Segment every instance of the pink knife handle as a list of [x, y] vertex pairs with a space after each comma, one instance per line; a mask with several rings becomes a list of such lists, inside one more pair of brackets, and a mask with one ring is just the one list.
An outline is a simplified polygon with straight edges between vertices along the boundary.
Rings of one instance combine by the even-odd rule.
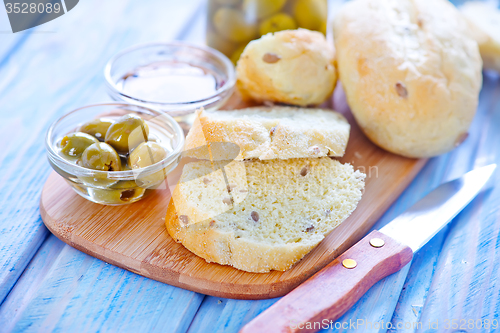
[[[315, 332], [322, 328], [323, 320], [335, 321], [356, 303], [362, 295], [378, 281], [391, 274], [395, 273], [411, 261], [413, 253], [410, 248], [377, 231], [373, 231], [325, 267], [262, 313], [242, 328], [241, 333]], [[353, 268], [346, 268], [343, 264], [344, 259], [353, 259], [358, 264]], [[384, 241], [384, 245], [380, 247], [375, 247], [370, 244], [370, 240], [378, 238]]]

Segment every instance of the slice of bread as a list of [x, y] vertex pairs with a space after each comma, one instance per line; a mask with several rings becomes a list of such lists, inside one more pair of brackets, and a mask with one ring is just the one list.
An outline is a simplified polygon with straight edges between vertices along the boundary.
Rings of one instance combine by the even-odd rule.
[[327, 157], [319, 158], [264, 161], [233, 161], [217, 170], [210, 161], [193, 162], [185, 165], [181, 178], [174, 191], [166, 217], [166, 226], [170, 235], [188, 249], [208, 262], [214, 262], [251, 272], [268, 272], [272, 270], [286, 270], [312, 250], [322, 239], [352, 213], [361, 197], [364, 186], [364, 174], [354, 170], [352, 166]]
[[[202, 156], [194, 149], [215, 142], [228, 142], [238, 145], [240, 150], [236, 160], [255, 159], [263, 160], [319, 157], [330, 156], [343, 156], [345, 151], [349, 136], [350, 126], [346, 119], [340, 114], [334, 111], [325, 109], [313, 109], [273, 106], [275, 107], [255, 107], [230, 111], [219, 111], [209, 112], [198, 109], [193, 126], [187, 136], [185, 148], [186, 152], [185, 156], [201, 159], [207, 159], [206, 155]], [[218, 160], [226, 159], [226, 153], [222, 148], [219, 152], [211, 146], [212, 152], [211, 159]]]

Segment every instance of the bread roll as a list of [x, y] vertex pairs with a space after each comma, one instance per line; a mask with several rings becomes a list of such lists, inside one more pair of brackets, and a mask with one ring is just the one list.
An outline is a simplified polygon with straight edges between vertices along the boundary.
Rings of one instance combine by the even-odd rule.
[[500, 71], [500, 10], [490, 2], [475, 2], [469, 1], [459, 8], [460, 10], [469, 22], [471, 24], [471, 28], [470, 32], [473, 38], [478, 42], [484, 68]]
[[237, 86], [243, 98], [261, 102], [268, 101], [303, 106], [318, 105], [325, 101], [332, 93], [336, 83], [336, 70], [334, 64], [334, 49], [326, 40], [322, 33], [302, 29], [296, 30], [287, 30], [265, 35], [260, 38], [249, 43], [244, 50], [237, 64]]
[[219, 170], [213, 171], [211, 161], [204, 161], [189, 163], [184, 167], [180, 183], [176, 186], [167, 213], [165, 222], [170, 235], [188, 249], [208, 262], [214, 262], [251, 272], [268, 272], [272, 270], [286, 270], [308, 253], [330, 232], [352, 213], [361, 197], [365, 176], [348, 164], [343, 165], [337, 161], [326, 157], [314, 159], [300, 159], [261, 161], [233, 161], [224, 167], [225, 175]]
[[339, 76], [346, 93], [347, 99], [355, 118], [366, 135], [375, 143], [386, 150], [408, 157], [429, 157], [444, 153], [454, 148], [466, 138], [470, 124], [475, 114], [482, 81], [481, 70], [482, 63], [476, 42], [466, 35], [467, 24], [456, 8], [446, 0], [354, 0], [343, 6], [334, 20], [334, 36], [337, 53]]
[[[343, 156], [348, 142], [350, 126], [346, 119], [340, 114], [334, 111], [325, 109], [311, 109], [273, 106], [275, 107], [254, 107], [240, 110], [207, 112], [199, 109], [192, 127], [187, 136], [184, 156], [202, 159], [234, 159], [241, 160], [254, 158], [264, 160], [332, 156]], [[194, 149], [214, 142], [231, 143], [235, 144], [240, 149], [233, 156], [229, 156], [232, 152], [227, 150], [230, 145], [210, 145], [211, 156], [207, 156], [207, 149]]]

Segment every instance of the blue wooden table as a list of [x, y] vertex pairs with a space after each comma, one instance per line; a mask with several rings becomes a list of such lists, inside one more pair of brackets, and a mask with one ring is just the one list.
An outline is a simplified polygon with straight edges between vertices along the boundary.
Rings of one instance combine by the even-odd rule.
[[[276, 300], [249, 301], [222, 299], [191, 292], [148, 279], [108, 264], [69, 247], [48, 232], [40, 219], [39, 202], [41, 189], [51, 170], [45, 156], [44, 135], [50, 123], [68, 111], [84, 105], [107, 100], [102, 71], [107, 60], [118, 51], [136, 43], [175, 39], [203, 43], [206, 4], [201, 0], [98, 1], [84, 0], [68, 14], [29, 31], [11, 34], [5, 10], [0, 8], [0, 303], [0, 332], [44, 331], [163, 332], [237, 332], [240, 327], [273, 304]], [[425, 246], [403, 270], [376, 284], [330, 331], [341, 332], [385, 332], [389, 321], [396, 331], [412, 332], [421, 331], [500, 331], [492, 329], [500, 313], [500, 211], [500, 184], [473, 201], [450, 225]], [[500, 164], [500, 77], [493, 73], [485, 73], [479, 108], [468, 139], [459, 148], [448, 154], [431, 159], [415, 180], [374, 227], [379, 228], [402, 212], [440, 183], [458, 176], [477, 166], [492, 162]], [[477, 329], [479, 323], [485, 325], [490, 321], [490, 329]], [[499, 184], [500, 176], [496, 175], [495, 184]]]

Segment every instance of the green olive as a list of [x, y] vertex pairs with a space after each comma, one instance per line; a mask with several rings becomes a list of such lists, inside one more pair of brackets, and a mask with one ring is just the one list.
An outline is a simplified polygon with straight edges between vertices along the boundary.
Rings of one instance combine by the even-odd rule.
[[87, 186], [93, 188], [107, 189], [113, 186], [119, 182], [119, 181], [115, 179], [110, 179], [106, 177], [108, 176], [102, 175], [98, 175], [96, 174], [92, 176], [78, 176], [79, 181], [85, 186]]
[[311, 30], [315, 30], [320, 31], [323, 27], [327, 19], [327, 0], [297, 0], [294, 9], [294, 15], [299, 27], [305, 28]]
[[297, 24], [292, 17], [286, 14], [282, 13], [278, 13], [263, 21], [259, 28], [259, 32], [262, 36], [268, 33], [273, 33], [278, 31], [287, 30], [292, 30], [297, 28]]
[[95, 119], [84, 124], [80, 127], [79, 131], [85, 133], [86, 133], [95, 137], [100, 141], [104, 141], [106, 133], [109, 128], [113, 123], [113, 120], [104, 118], [99, 118], [101, 119]]
[[81, 158], [78, 160], [78, 164], [83, 167], [90, 169], [102, 171], [121, 171], [121, 161], [119, 156], [117, 152], [110, 145], [106, 143], [99, 142], [91, 145], [83, 152]]
[[206, 40], [207, 45], [218, 50], [227, 56], [230, 57], [231, 55], [234, 51], [237, 46], [238, 45], [234, 43], [227, 40], [218, 34], [213, 31], [207, 31]]
[[215, 0], [216, 3], [222, 5], [231, 6], [235, 6], [239, 4], [241, 0]]
[[135, 180], [121, 180], [116, 183], [108, 187], [111, 189], [129, 189], [138, 187], [138, 186]]
[[76, 158], [80, 157], [86, 148], [95, 143], [100, 142], [96, 138], [88, 134], [80, 132], [75, 132], [67, 135], [62, 139], [60, 145], [61, 149], [61, 153], [68, 157]]
[[236, 9], [227, 7], [220, 7], [215, 13], [213, 19], [213, 23], [218, 33], [225, 38], [234, 42], [247, 42], [257, 37], [257, 27], [251, 22], [247, 22], [244, 13]]
[[114, 205], [119, 205], [123, 204], [130, 203], [137, 201], [144, 195], [145, 189], [139, 188], [133, 188], [131, 189], [92, 189], [90, 194], [93, 200], [103, 204]]
[[167, 152], [162, 146], [157, 143], [153, 142], [143, 142], [129, 154], [129, 165], [134, 169], [143, 168], [161, 161], [167, 156]]
[[[147, 167], [163, 160], [167, 157], [167, 151], [159, 144], [152, 142], [146, 142], [138, 146], [129, 156], [129, 164], [134, 170]], [[136, 177], [136, 182], [140, 187], [147, 188], [154, 188], [163, 182], [166, 177], [166, 169], [162, 169], [151, 174], [145, 174], [139, 173]]]
[[327, 20], [325, 20], [322, 24], [319, 30], [318, 31], [323, 33], [326, 37], [327, 31]]
[[249, 15], [254, 16], [258, 19], [261, 19], [278, 12], [282, 9], [286, 2], [286, 0], [244, 0], [243, 4], [243, 8], [245, 12]]
[[148, 140], [149, 131], [149, 127], [142, 118], [134, 114], [128, 114], [123, 116], [110, 126], [105, 136], [105, 142], [112, 146], [118, 153], [127, 154], [141, 143]]
[[246, 46], [247, 45], [243, 45], [234, 51], [234, 52], [230, 57], [231, 61], [236, 65], [236, 64], [244, 50]]

